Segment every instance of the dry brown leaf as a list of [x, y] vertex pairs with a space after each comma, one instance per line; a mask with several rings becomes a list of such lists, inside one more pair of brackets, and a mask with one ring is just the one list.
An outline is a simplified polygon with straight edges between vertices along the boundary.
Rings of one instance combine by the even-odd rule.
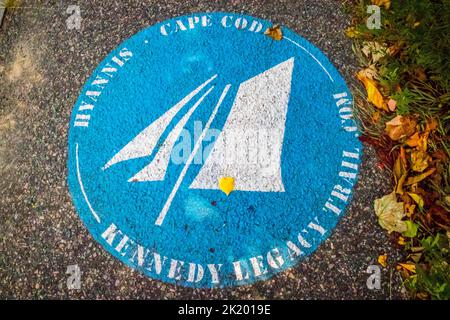
[[365, 41], [362, 46], [361, 50], [364, 54], [366, 57], [371, 58], [372, 63], [377, 63], [382, 57], [386, 56], [387, 52], [387, 48], [377, 42], [373, 41]]
[[434, 118], [432, 118], [428, 120], [426, 124], [426, 131], [428, 132], [436, 130], [438, 126], [438, 121]]
[[427, 171], [419, 175], [411, 177], [408, 178], [404, 184], [406, 186], [415, 184], [423, 180], [435, 172], [436, 168], [432, 168]]
[[394, 173], [395, 177], [397, 180], [403, 175], [406, 173], [408, 168], [405, 154], [405, 150], [404, 147], [400, 147], [400, 152], [394, 164]]
[[274, 40], [278, 41], [282, 40], [283, 36], [283, 34], [281, 28], [278, 24], [277, 24], [270, 27], [263, 33], [268, 36]]
[[417, 68], [414, 72], [415, 77], [419, 80], [422, 81], [428, 80], [427, 79], [427, 78], [424, 68], [420, 67], [421, 68]]
[[385, 123], [386, 126], [385, 131], [392, 140], [396, 141], [411, 135], [416, 131], [416, 127], [417, 123], [415, 119], [411, 117], [404, 117], [399, 115], [389, 121]]
[[374, 205], [375, 212], [378, 218], [378, 221], [381, 227], [385, 229], [390, 233], [394, 231], [401, 233], [406, 231], [407, 227], [406, 223], [402, 220], [405, 216], [403, 208], [403, 202], [397, 202], [395, 192], [394, 192], [375, 200]]
[[442, 150], [436, 150], [436, 151], [432, 153], [432, 157], [440, 161], [442, 161], [444, 162], [448, 160], [448, 157], [446, 153]]
[[372, 115], [371, 119], [372, 117], [372, 122], [374, 123], [378, 123], [381, 119], [381, 115], [379, 111], [375, 111], [375, 113], [374, 111]]
[[369, 79], [375, 79], [378, 75], [376, 68], [374, 64], [373, 64], [368, 67], [359, 71], [358, 73], [362, 75], [360, 76], [364, 76]]
[[395, 192], [398, 194], [402, 195], [404, 193], [403, 188], [404, 183], [407, 177], [407, 173], [405, 173], [398, 179]]
[[402, 270], [402, 269], [412, 273], [416, 273], [416, 269], [415, 264], [409, 263], [398, 263], [397, 268], [397, 270]]
[[394, 56], [400, 51], [401, 47], [401, 45], [393, 44], [395, 45], [390, 46], [387, 50], [387, 51], [390, 56]]

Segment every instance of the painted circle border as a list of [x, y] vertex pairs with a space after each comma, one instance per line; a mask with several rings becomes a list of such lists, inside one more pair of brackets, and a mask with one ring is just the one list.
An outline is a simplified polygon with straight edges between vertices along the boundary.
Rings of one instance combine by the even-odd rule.
[[[324, 211], [334, 212], [337, 216], [328, 230], [323, 229], [319, 220], [310, 221], [311, 230], [314, 230], [320, 234], [301, 255], [270, 273], [257, 278], [227, 281], [203, 285], [199, 287], [222, 287], [251, 284], [256, 281], [268, 279], [279, 272], [295, 266], [297, 263], [316, 250], [320, 243], [326, 240], [340, 219], [351, 200], [353, 187], [357, 181], [357, 177], [362, 151], [362, 145], [357, 138], [359, 133], [351, 114], [352, 98], [345, 81], [336, 69], [321, 51], [309, 42], [287, 28], [283, 27], [284, 38], [280, 41], [288, 41], [294, 46], [308, 54], [319, 65], [336, 87], [334, 99], [339, 112], [340, 120], [345, 131], [354, 136], [356, 149], [344, 151], [342, 162], [351, 163], [357, 166], [356, 170], [350, 172], [344, 168], [338, 174], [337, 181], [347, 180], [351, 182], [348, 186], [350, 193], [346, 193], [338, 188], [330, 191], [330, 201], [325, 203], [323, 207]], [[199, 12], [172, 18], [143, 29], [120, 44], [105, 57], [86, 82], [73, 109], [70, 124], [68, 142], [69, 146], [68, 167], [68, 183], [71, 196], [77, 211], [86, 227], [97, 242], [110, 253], [125, 264], [134, 269], [138, 269], [150, 278], [188, 287], [198, 287], [197, 284], [162, 275], [158, 276], [125, 258], [108, 243], [102, 235], [113, 222], [102, 219], [90, 202], [83, 185], [78, 158], [79, 142], [73, 141], [75, 122], [80, 121], [78, 115], [83, 98], [88, 90], [88, 84], [93, 82], [100, 71], [125, 47], [125, 43], [151, 28], [159, 28], [165, 23], [188, 17], [206, 15], [226, 15], [256, 20], [267, 26], [272, 26], [271, 22], [243, 14], [223, 12]], [[338, 206], [332, 200], [337, 197], [341, 199], [345, 197], [346, 201]], [[336, 182], [336, 186], [341, 185]]]

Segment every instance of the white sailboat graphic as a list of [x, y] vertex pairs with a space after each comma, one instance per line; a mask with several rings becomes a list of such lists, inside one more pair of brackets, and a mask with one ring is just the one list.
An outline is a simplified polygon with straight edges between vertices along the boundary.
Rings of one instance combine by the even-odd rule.
[[[294, 59], [292, 58], [242, 83], [239, 88], [231, 110], [226, 122], [210, 154], [199, 173], [190, 186], [191, 189], [218, 189], [218, 179], [224, 176], [232, 176], [235, 180], [234, 190], [269, 192], [284, 192], [284, 187], [281, 175], [281, 152], [283, 141], [288, 102], [291, 89], [291, 81]], [[255, 159], [258, 155], [271, 159], [265, 167], [260, 163], [265, 159]], [[260, 148], [268, 147], [262, 155]], [[260, 141], [261, 133], [267, 141]], [[229, 155], [233, 155], [233, 159], [229, 159]]]
[[[246, 191], [275, 192], [284, 192], [284, 186], [281, 173], [281, 154], [284, 136], [286, 118], [291, 86], [292, 74], [295, 58], [291, 58], [241, 83], [226, 122], [209, 155], [201, 169], [189, 187], [191, 189], [219, 189], [218, 181], [221, 177], [230, 176], [235, 179], [235, 190]], [[198, 87], [141, 132], [112, 157], [104, 166], [104, 170], [119, 162], [151, 155], [166, 128], [187, 103], [204, 89], [218, 75], [214, 75]], [[213, 90], [215, 86], [211, 86], [183, 116], [168, 135], [151, 162], [128, 180], [129, 182], [156, 181], [164, 180], [173, 146], [190, 117], [201, 104], [206, 96]], [[231, 85], [225, 87], [189, 157], [185, 164], [175, 185], [156, 221], [155, 225], [161, 225], [194, 157], [197, 152]], [[263, 167], [260, 161], [251, 161], [252, 156], [257, 155], [260, 147], [265, 147], [263, 157], [270, 160]], [[246, 159], [235, 158], [228, 162], [227, 154], [236, 154], [236, 146], [241, 150], [245, 150]], [[248, 132], [267, 133], [262, 142], [260, 134], [255, 141], [252, 136], [245, 136]]]
[[128, 160], [149, 156], [152, 152], [165, 129], [170, 123], [178, 112], [196, 95], [213, 80], [218, 76], [214, 75], [190, 93], [155, 121], [143, 130], [108, 161], [103, 168], [104, 170], [117, 163]]

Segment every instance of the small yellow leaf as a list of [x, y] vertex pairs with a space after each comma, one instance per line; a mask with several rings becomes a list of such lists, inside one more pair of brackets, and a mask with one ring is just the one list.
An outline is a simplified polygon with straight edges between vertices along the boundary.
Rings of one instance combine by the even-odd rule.
[[396, 181], [398, 181], [402, 176], [407, 174], [407, 163], [405, 153], [405, 151], [403, 147], [400, 148], [400, 153], [395, 162], [394, 167], [394, 173]]
[[384, 255], [380, 255], [378, 258], [378, 263], [385, 268], [387, 265], [387, 254], [382, 254]]
[[405, 207], [406, 216], [409, 218], [414, 214], [414, 209], [415, 211], [416, 205], [414, 204], [406, 204]]
[[351, 38], [355, 38], [359, 37], [362, 33], [359, 31], [355, 29], [357, 28], [353, 27], [348, 27], [350, 28], [347, 28], [345, 32], [348, 37]]
[[409, 177], [406, 181], [404, 185], [412, 185], [421, 181], [428, 177], [429, 175], [433, 174], [436, 169], [437, 168], [432, 168], [419, 175], [411, 177]]
[[234, 178], [230, 177], [223, 177], [219, 179], [219, 188], [228, 196], [234, 189]]
[[418, 132], [417, 132], [411, 136], [406, 142], [408, 146], [413, 147], [415, 147], [419, 145], [420, 141], [420, 136]]
[[401, 245], [405, 245], [406, 243], [404, 238], [400, 236], [398, 239], [398, 244]]
[[381, 227], [385, 229], [390, 233], [394, 231], [401, 233], [405, 232], [407, 229], [406, 223], [402, 220], [405, 216], [403, 205], [403, 202], [397, 202], [396, 198], [395, 191], [392, 193], [375, 200], [374, 205], [375, 212], [378, 218], [378, 221]]
[[398, 194], [402, 195], [404, 193], [403, 188], [404, 183], [406, 178], [407, 178], [407, 173], [405, 173], [398, 179], [395, 191]]
[[417, 149], [423, 151], [424, 153], [427, 149], [428, 142], [428, 138], [430, 131], [426, 131], [420, 135], [418, 131], [411, 136], [410, 136], [406, 142], [408, 146], [412, 147], [416, 147]]
[[282, 40], [283, 36], [281, 28], [279, 25], [273, 25], [273, 26], [268, 28], [264, 33], [264, 34], [277, 41], [278, 41]]
[[414, 193], [408, 192], [408, 194], [414, 201], [415, 202], [416, 202], [420, 209], [421, 208], [424, 206], [424, 202], [423, 198], [419, 195]]
[[415, 264], [409, 263], [398, 263], [397, 268], [397, 270], [403, 270], [401, 269], [408, 271], [412, 273], [416, 273], [416, 268]]
[[371, 0], [372, 4], [379, 6], [384, 6], [387, 11], [390, 8], [391, 2], [390, 0]]
[[421, 151], [413, 151], [411, 154], [411, 169], [417, 172], [423, 172], [429, 165], [429, 161], [431, 161], [431, 157], [425, 152]]
[[384, 102], [383, 96], [381, 94], [377, 87], [375, 82], [371, 79], [367, 78], [364, 74], [364, 70], [361, 71], [357, 73], [357, 77], [364, 85], [366, 89], [367, 93], [367, 100], [377, 107], [378, 108], [386, 111], [390, 111], [389, 110]]

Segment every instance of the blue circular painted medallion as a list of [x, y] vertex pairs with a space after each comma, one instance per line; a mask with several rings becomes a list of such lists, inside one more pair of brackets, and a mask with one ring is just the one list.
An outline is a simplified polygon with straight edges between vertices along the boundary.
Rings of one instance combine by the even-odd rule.
[[199, 13], [169, 20], [143, 30], [124, 42], [106, 57], [86, 83], [74, 108], [70, 124], [68, 172], [68, 183], [77, 211], [94, 238], [115, 257], [153, 278], [190, 287], [219, 287], [245, 284], [264, 279], [295, 264], [326, 239], [344, 212], [357, 177], [361, 146], [357, 138], [358, 132], [352, 117], [352, 98], [342, 77], [322, 53], [307, 41], [286, 28], [281, 28], [282, 40], [276, 40], [263, 33], [273, 24], [250, 16], [227, 13]]

